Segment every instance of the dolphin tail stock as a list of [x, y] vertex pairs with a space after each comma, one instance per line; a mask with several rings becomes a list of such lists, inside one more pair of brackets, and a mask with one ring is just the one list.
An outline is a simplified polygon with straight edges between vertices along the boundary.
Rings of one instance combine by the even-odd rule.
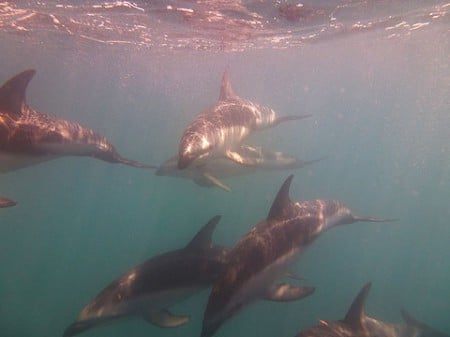
[[293, 120], [299, 120], [311, 117], [313, 115], [311, 114], [305, 114], [301, 115], [292, 115], [279, 117], [275, 119], [272, 125], [272, 126], [276, 126], [284, 122], [285, 122]]
[[0, 197], [0, 208], [3, 208], [15, 206], [17, 203], [17, 202], [8, 198], [4, 197]]
[[449, 337], [450, 335], [446, 334], [431, 327], [424, 323], [419, 321], [405, 310], [403, 309], [402, 308], [401, 313], [403, 319], [407, 324], [407, 325], [420, 331], [419, 336], [426, 337]]

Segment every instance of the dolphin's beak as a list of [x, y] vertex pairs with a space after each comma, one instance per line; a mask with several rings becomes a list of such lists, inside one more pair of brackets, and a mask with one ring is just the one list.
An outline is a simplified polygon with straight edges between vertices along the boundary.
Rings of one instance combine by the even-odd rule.
[[383, 218], [367, 217], [363, 217], [355, 215], [352, 216], [354, 222], [392, 222], [400, 220], [396, 218]]
[[194, 159], [195, 158], [191, 155], [180, 155], [178, 159], [178, 161], [177, 166], [179, 170], [182, 170], [187, 168], [191, 163]]
[[311, 117], [313, 115], [311, 114], [305, 114], [303, 115], [294, 115], [278, 117], [274, 122], [274, 126], [276, 126], [280, 124], [281, 123], [293, 120], [298, 120]]
[[18, 203], [15, 201], [4, 197], [0, 197], [0, 208], [3, 208], [15, 206]]
[[119, 163], [130, 166], [139, 168], [152, 169], [158, 169], [158, 166], [155, 166], [146, 164], [136, 161], [124, 158], [118, 155], [117, 155], [115, 159], [117, 160], [117, 163]]

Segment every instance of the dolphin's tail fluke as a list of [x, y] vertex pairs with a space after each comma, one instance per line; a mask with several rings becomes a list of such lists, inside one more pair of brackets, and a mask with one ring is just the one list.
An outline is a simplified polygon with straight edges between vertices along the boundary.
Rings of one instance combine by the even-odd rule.
[[0, 197], [0, 208], [3, 208], [15, 206], [17, 203], [16, 201], [9, 199], [5, 197]]
[[426, 324], [419, 321], [405, 310], [402, 310], [401, 313], [404, 320], [410, 327], [417, 329], [420, 331], [418, 335], [422, 337], [450, 337], [449, 335], [435, 329], [431, 327]]
[[298, 120], [310, 117], [313, 115], [311, 114], [305, 114], [303, 115], [294, 115], [279, 117], [275, 119], [272, 125], [272, 126], [276, 126], [284, 122], [294, 120]]

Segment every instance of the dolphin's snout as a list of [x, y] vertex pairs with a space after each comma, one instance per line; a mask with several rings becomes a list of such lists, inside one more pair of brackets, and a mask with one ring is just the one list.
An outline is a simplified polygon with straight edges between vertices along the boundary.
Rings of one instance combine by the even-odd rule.
[[177, 166], [179, 170], [185, 169], [191, 164], [194, 159], [194, 156], [187, 154], [183, 154], [185, 155], [180, 155], [178, 161]]

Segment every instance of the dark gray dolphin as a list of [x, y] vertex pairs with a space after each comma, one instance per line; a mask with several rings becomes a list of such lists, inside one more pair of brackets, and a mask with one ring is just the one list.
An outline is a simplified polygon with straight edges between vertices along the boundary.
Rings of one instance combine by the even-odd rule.
[[295, 115], [291, 116], [277, 117], [275, 111], [269, 108], [241, 98], [234, 93], [228, 76], [228, 72], [226, 69], [223, 76], [219, 100], [214, 106], [199, 114], [189, 126], [185, 130], [180, 140], [178, 158], [178, 169], [186, 169], [193, 161], [212, 155], [226, 156], [238, 163], [242, 163], [242, 159], [239, 153], [235, 152], [235, 147], [253, 131], [267, 128], [275, 126], [285, 121], [294, 120], [305, 118], [311, 115]]
[[199, 231], [186, 247], [154, 257], [128, 271], [114, 281], [98, 294], [82, 311], [77, 320], [66, 329], [64, 333], [65, 337], [76, 335], [88, 329], [119, 318], [136, 315], [142, 317], [149, 322], [161, 327], [176, 327], [184, 324], [191, 318], [187, 316], [175, 316], [166, 309], [176, 303], [210, 286], [224, 268], [226, 256], [226, 248], [211, 244], [211, 238], [216, 225], [220, 221], [220, 216], [215, 216]]
[[88, 156], [112, 163], [119, 163], [136, 167], [147, 168], [153, 168], [148, 165], [121, 157], [111, 143], [104, 137], [99, 135], [92, 130], [73, 122], [56, 118], [39, 112], [31, 108], [26, 101], [26, 87], [35, 74], [35, 70], [26, 70], [7, 81], [0, 89], [0, 172], [6, 172], [64, 156]]
[[161, 176], [167, 176], [178, 177], [192, 180], [197, 184], [204, 187], [210, 187], [215, 186], [227, 191], [232, 191], [222, 180], [227, 178], [255, 173], [259, 171], [271, 171], [293, 169], [298, 169], [317, 162], [324, 158], [307, 161], [289, 155], [282, 152], [274, 151], [261, 147], [255, 147], [247, 145], [239, 145], [235, 151], [242, 159], [243, 164], [239, 164], [226, 157], [212, 157], [199, 164], [194, 163], [183, 170], [178, 169], [178, 156], [174, 156], [162, 164], [157, 170], [155, 174]]
[[18, 203], [8, 198], [0, 196], [0, 208], [3, 208], [15, 206]]
[[214, 284], [204, 316], [202, 333], [201, 337], [210, 337], [228, 319], [238, 312], [241, 308], [257, 299], [266, 299], [274, 301], [289, 301], [301, 299], [313, 293], [314, 288], [294, 286], [286, 283], [276, 283], [280, 278], [286, 274], [293, 263], [303, 250], [315, 240], [322, 232], [337, 225], [350, 224], [358, 221], [379, 222], [393, 221], [394, 219], [373, 218], [357, 216], [341, 202], [332, 200], [316, 200], [297, 202], [292, 202], [289, 197], [289, 190], [293, 175], [284, 182], [273, 203], [267, 218], [261, 221], [244, 236], [229, 253], [228, 266]]
[[331, 322], [321, 320], [319, 325], [308, 328], [298, 333], [295, 337], [389, 337], [449, 337], [449, 335], [445, 334], [430, 327], [425, 324], [418, 321], [405, 311], [402, 311], [402, 315], [406, 324], [397, 324], [387, 323], [368, 316], [364, 313], [364, 304], [372, 283], [367, 283], [361, 290], [351, 305], [344, 319]]

